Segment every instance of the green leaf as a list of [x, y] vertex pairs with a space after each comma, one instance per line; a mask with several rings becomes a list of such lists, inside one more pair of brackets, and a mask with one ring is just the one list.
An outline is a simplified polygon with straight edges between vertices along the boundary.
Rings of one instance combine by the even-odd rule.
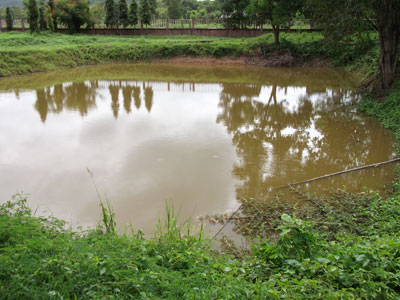
[[286, 214], [282, 214], [281, 219], [286, 222], [292, 222], [292, 217], [290, 217], [290, 216]]
[[225, 267], [224, 270], [226, 272], [230, 272], [232, 269], [229, 267]]
[[286, 263], [290, 265], [296, 266], [300, 266], [301, 264], [300, 262], [294, 259], [288, 259], [290, 260], [286, 260]]
[[328, 264], [330, 261], [330, 260], [326, 258], [319, 257], [317, 258], [316, 259], [316, 260], [322, 263], [324, 263]]

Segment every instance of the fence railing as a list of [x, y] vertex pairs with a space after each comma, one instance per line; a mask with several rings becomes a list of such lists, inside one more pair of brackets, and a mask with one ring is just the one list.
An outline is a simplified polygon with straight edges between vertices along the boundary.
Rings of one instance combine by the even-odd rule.
[[[152, 19], [149, 25], [145, 25], [141, 22], [134, 26], [129, 26], [125, 28], [166, 29], [261, 29], [273, 29], [270, 23], [266, 22], [262, 24], [253, 20], [249, 20], [241, 21], [240, 23], [233, 19]], [[314, 29], [313, 22], [306, 19], [296, 19], [285, 24], [285, 29], [300, 30], [305, 30]], [[13, 20], [13, 28], [23, 30], [29, 29], [29, 25], [26, 20]], [[108, 27], [103, 23], [96, 23], [93, 28], [96, 29], [104, 29]], [[0, 29], [6, 28], [6, 21], [0, 19]], [[58, 29], [66, 29], [65, 25], [59, 24]], [[123, 28], [121, 25], [119, 28]], [[115, 29], [117, 26], [114, 26]]]

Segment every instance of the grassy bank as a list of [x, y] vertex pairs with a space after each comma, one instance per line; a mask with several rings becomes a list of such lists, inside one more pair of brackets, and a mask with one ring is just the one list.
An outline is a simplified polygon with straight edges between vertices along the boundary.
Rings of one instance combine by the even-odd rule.
[[36, 72], [51, 71], [86, 65], [99, 64], [114, 62], [128, 62], [149, 61], [155, 59], [182, 56], [221, 57], [235, 57], [244, 56], [249, 57], [268, 58], [277, 51], [283, 51], [291, 53], [296, 59], [296, 63], [318, 58], [329, 58], [332, 54], [321, 42], [322, 36], [318, 33], [302, 33], [282, 34], [282, 44], [278, 47], [274, 46], [272, 33], [255, 38], [204, 37], [198, 36], [104, 36], [82, 35], [66, 35], [49, 33], [33, 34], [12, 32], [0, 34], [0, 77], [19, 75]]

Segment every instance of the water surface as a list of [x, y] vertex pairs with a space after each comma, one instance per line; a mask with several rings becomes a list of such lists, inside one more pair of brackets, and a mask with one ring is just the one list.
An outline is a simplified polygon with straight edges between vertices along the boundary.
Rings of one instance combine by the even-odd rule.
[[[236, 208], [242, 199], [266, 199], [269, 190], [276, 187], [343, 170], [391, 159], [395, 154], [392, 136], [377, 123], [358, 114], [352, 103], [358, 99], [354, 89], [356, 82], [350, 75], [335, 69], [272, 69], [256, 67], [220, 66], [178, 66], [153, 64], [149, 65], [112, 65], [0, 80], [0, 194], [2, 202], [9, 200], [11, 195], [21, 191], [30, 193], [30, 205], [78, 225], [95, 225], [100, 219], [99, 201], [87, 168], [91, 171], [102, 196], [107, 197], [115, 210], [119, 224], [130, 224], [150, 234], [159, 215], [164, 213], [166, 200], [172, 200], [182, 219], [225, 212]], [[303, 186], [311, 192], [322, 193], [337, 186], [360, 192], [365, 185], [369, 188], [381, 188], [390, 182], [395, 174], [392, 165], [334, 177]]]

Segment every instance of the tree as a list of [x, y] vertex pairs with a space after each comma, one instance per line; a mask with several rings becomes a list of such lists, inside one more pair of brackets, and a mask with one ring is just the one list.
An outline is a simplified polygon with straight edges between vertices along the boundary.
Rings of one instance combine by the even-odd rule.
[[[9, 7], [11, 16], [13, 20], [27, 19], [26, 18], [26, 14], [25, 10], [18, 6], [12, 5], [11, 6], [7, 6]], [[5, 19], [6, 17], [6, 7], [0, 7], [0, 18]]]
[[7, 30], [11, 31], [13, 27], [13, 20], [10, 9], [9, 7], [6, 7], [6, 18]]
[[47, 30], [46, 13], [47, 8], [48, 10], [48, 5], [42, 0], [40, 0], [39, 5], [39, 26], [40, 30]]
[[105, 23], [107, 27], [111, 27], [115, 25], [116, 25], [115, 11], [114, 10], [115, 5], [113, 0], [106, 0], [105, 3], [105, 10], [106, 12]]
[[132, 0], [131, 5], [130, 3], [129, 16], [129, 24], [135, 26], [137, 23], [138, 25], [138, 6], [136, 0]]
[[147, 0], [149, 1], [150, 11], [151, 16], [150, 19], [152, 18], [156, 18], [158, 16], [157, 7], [158, 7], [157, 0]]
[[141, 21], [146, 25], [150, 25], [151, 17], [151, 13], [149, 0], [141, 0], [140, 15]]
[[298, 11], [300, 11], [303, 7], [303, 0], [251, 0], [250, 5], [245, 9], [248, 15], [262, 24], [263, 24], [267, 21], [271, 24], [274, 34], [274, 41], [276, 45], [279, 44], [279, 36], [281, 29], [287, 26], [290, 21], [292, 21]]
[[48, 29], [52, 30], [53, 31], [55, 29], [53, 15], [51, 11], [51, 8], [48, 6], [45, 12], [45, 21], [48, 27]]
[[81, 26], [91, 23], [89, 9], [88, 0], [58, 0], [56, 3], [56, 8], [59, 22], [67, 26], [70, 33], [75, 33], [80, 31]]
[[128, 6], [127, 5], [126, 0], [119, 0], [119, 24], [125, 27], [129, 26], [128, 10]]
[[93, 27], [97, 24], [103, 24], [103, 22], [105, 19], [105, 15], [104, 4], [102, 3], [97, 2], [90, 6], [90, 12], [91, 26]]
[[40, 31], [39, 30], [39, 13], [37, 4], [36, 0], [28, 0], [27, 4], [26, 5], [28, 16], [28, 20], [30, 31], [31, 33]]
[[371, 89], [379, 90], [388, 88], [394, 83], [396, 72], [396, 68], [398, 61], [398, 52], [400, 37], [400, 0], [333, 0], [329, 1], [317, 0], [308, 0], [308, 5], [311, 9], [315, 19], [323, 28], [325, 37], [337, 45], [341, 43], [345, 43], [357, 36], [358, 37], [373, 30], [379, 33], [380, 56], [377, 73], [371, 85]]
[[164, 0], [164, 2], [167, 7], [168, 17], [171, 19], [177, 19], [181, 18], [182, 14], [182, 9], [181, 0]]
[[231, 26], [235, 28], [236, 27], [243, 27], [246, 19], [245, 9], [249, 4], [249, 0], [221, 0], [221, 6], [223, 13], [223, 15], [227, 18], [229, 18]]
[[[48, 22], [49, 27], [53, 30], [58, 28], [57, 20], [55, 14], [54, 15], [55, 9], [55, 7], [54, 0], [49, 0], [48, 3], [48, 5], [50, 9], [50, 13], [51, 19], [47, 20]], [[50, 21], [52, 21], [52, 25], [51, 26]]]

